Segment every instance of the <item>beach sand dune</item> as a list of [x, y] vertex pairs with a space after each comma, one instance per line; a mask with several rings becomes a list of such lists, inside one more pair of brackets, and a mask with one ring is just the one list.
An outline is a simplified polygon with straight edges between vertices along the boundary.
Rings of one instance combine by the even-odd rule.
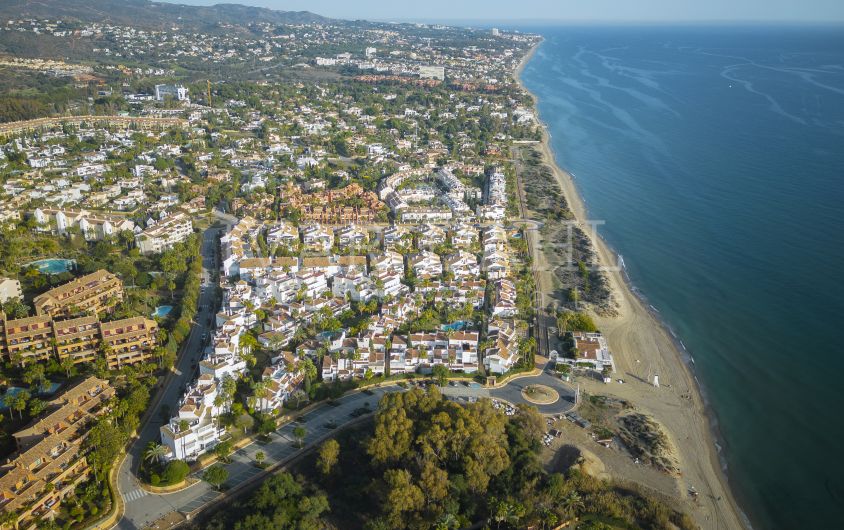
[[[736, 529], [749, 527], [730, 491], [718, 456], [712, 428], [700, 391], [677, 345], [663, 325], [633, 293], [620, 270], [612, 269], [607, 273], [618, 308], [618, 315], [613, 317], [596, 317], [596, 322], [606, 337], [614, 356], [617, 368], [614, 379], [623, 378], [626, 384], [605, 384], [595, 381], [581, 380], [581, 387], [589, 393], [611, 395], [630, 401], [637, 410], [654, 417], [665, 429], [676, 451], [680, 472], [677, 487], [684, 505], [703, 529]], [[577, 220], [583, 223], [587, 218], [586, 209], [575, 187], [572, 177], [558, 166], [550, 148], [546, 127], [539, 147], [545, 162], [552, 169]], [[616, 256], [601, 238], [594, 243], [601, 264], [616, 264]], [[532, 55], [535, 48], [523, 60], [515, 75], [519, 83], [521, 70]], [[654, 374], [659, 375], [660, 387], [656, 389], [652, 384]], [[699, 493], [694, 499], [688, 492], [691, 487]]]

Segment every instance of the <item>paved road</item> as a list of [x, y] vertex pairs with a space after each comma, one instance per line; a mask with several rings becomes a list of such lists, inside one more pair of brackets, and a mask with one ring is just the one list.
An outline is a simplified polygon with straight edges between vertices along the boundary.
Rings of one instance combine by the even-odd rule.
[[[151, 440], [159, 440], [159, 428], [164, 420], [161, 411], [165, 405], [174, 412], [183, 388], [196, 377], [194, 365], [201, 357], [205, 333], [210, 332], [207, 319], [214, 314], [213, 289], [209, 289], [200, 296], [200, 309], [182, 355], [177, 362], [177, 370], [168, 383], [160, 402], [156, 404], [148, 422], [142, 428], [140, 437], [132, 447], [118, 472], [118, 488], [125, 504], [124, 516], [115, 527], [122, 530], [164, 527], [159, 520], [175, 512], [186, 515], [201, 509], [221, 495], [202, 480], [185, 490], [165, 495], [152, 494], [142, 489], [134, 473], [146, 443]], [[451, 398], [464, 399], [486, 397], [498, 398], [515, 404], [524, 402], [520, 391], [528, 384], [543, 384], [556, 390], [561, 398], [554, 403], [537, 407], [542, 414], [559, 414], [573, 408], [575, 392], [558, 378], [553, 376], [543, 365], [542, 374], [515, 379], [502, 388], [494, 389], [467, 387], [461, 384], [445, 387], [442, 392]], [[304, 425], [307, 430], [306, 447], [331, 434], [334, 428], [343, 426], [356, 418], [350, 414], [365, 405], [374, 410], [381, 396], [397, 387], [374, 388], [372, 395], [357, 393], [346, 396], [330, 404], [322, 404], [306, 415]], [[287, 424], [271, 435], [271, 441], [266, 444], [254, 443], [234, 454], [231, 463], [226, 466], [229, 472], [228, 486], [233, 486], [254, 477], [262, 471], [254, 465], [254, 454], [260, 450], [266, 454], [266, 463], [270, 465], [287, 460], [299, 451], [292, 434], [295, 424]], [[217, 229], [211, 228], [204, 232], [202, 249], [204, 281], [210, 277], [211, 272], [219, 270], [217, 251]], [[220, 220], [227, 221], [227, 217], [215, 212]], [[548, 346], [540, 341], [541, 353]]]
[[521, 395], [522, 390], [529, 385], [543, 385], [553, 389], [559, 394], [559, 399], [554, 403], [543, 405], [532, 404], [544, 415], [555, 415], [565, 413], [574, 406], [575, 396], [575, 391], [549, 370], [546, 364], [539, 375], [521, 377], [511, 380], [503, 387], [491, 389], [482, 387], [467, 387], [459, 382], [454, 382], [453, 387], [450, 383], [442, 389], [443, 394], [449, 397], [460, 399], [465, 399], [469, 397], [478, 398], [494, 398], [509, 402], [513, 404], [528, 403]]
[[[336, 429], [354, 420], [358, 416], [352, 413], [359, 409], [375, 410], [381, 397], [388, 392], [399, 390], [396, 386], [371, 388], [371, 393], [360, 392], [347, 395], [330, 404], [324, 403], [307, 413], [300, 422], [286, 424], [272, 434], [269, 443], [254, 443], [232, 454], [232, 462], [225, 466], [229, 473], [228, 486], [234, 486], [260, 474], [262, 470], [255, 466], [255, 454], [259, 451], [265, 452], [265, 463], [270, 465], [286, 461], [301, 451], [293, 435], [293, 429], [299, 425], [304, 426], [307, 432], [304, 443], [305, 449], [331, 435]], [[162, 528], [166, 527], [158, 520], [174, 512], [184, 515], [195, 513], [222, 495], [202, 480], [182, 491], [164, 495], [151, 494], [136, 485], [129, 489], [121, 488], [126, 507], [124, 516], [116, 528], [127, 530], [153, 527]], [[552, 377], [548, 372], [537, 376], [516, 379], [505, 387], [491, 390], [460, 385], [443, 387], [443, 395], [460, 400], [471, 398], [492, 397], [515, 403], [524, 402], [520, 393], [523, 386], [534, 383], [544, 384], [557, 390], [562, 397], [555, 403], [538, 407], [543, 414], [556, 414], [565, 412], [573, 406], [573, 393], [560, 379]]]
[[[235, 486], [263, 472], [255, 465], [255, 454], [259, 451], [265, 452], [265, 463], [270, 465], [287, 460], [301, 451], [293, 435], [293, 429], [298, 425], [304, 426], [307, 432], [304, 443], [306, 447], [329, 435], [337, 428], [355, 419], [354, 411], [363, 408], [374, 411], [382, 395], [398, 387], [372, 388], [371, 394], [361, 392], [348, 395], [337, 400], [333, 404], [324, 403], [305, 415], [299, 423], [288, 423], [272, 434], [268, 443], [254, 443], [234, 453], [230, 464], [225, 466], [229, 473], [228, 486]], [[151, 494], [136, 485], [124, 489], [121, 481], [121, 491], [126, 507], [123, 519], [118, 523], [117, 528], [125, 530], [155, 527], [157, 520], [174, 512], [189, 514], [198, 510], [221, 495], [203, 480], [184, 490], [166, 495]]]
[[[144, 514], [144, 509], [136, 510], [136, 500], [145, 493], [140, 487], [138, 480], [134, 474], [146, 444], [151, 440], [160, 441], [159, 429], [165, 420], [162, 410], [166, 407], [169, 416], [176, 411], [184, 387], [194, 379], [196, 369], [195, 365], [200, 360], [205, 341], [204, 335], [210, 332], [209, 320], [213, 318], [216, 308], [215, 289], [204, 289], [200, 296], [199, 308], [190, 334], [183, 345], [181, 355], [177, 361], [175, 371], [165, 383], [166, 387], [159, 402], [153, 404], [153, 412], [141, 429], [139, 437], [131, 447], [118, 472], [118, 488], [126, 503], [126, 512], [119, 528], [140, 528], [132, 522]], [[209, 228], [202, 234], [203, 283], [207, 283], [211, 278], [212, 272], [218, 270], [217, 245], [218, 237], [216, 228]]]

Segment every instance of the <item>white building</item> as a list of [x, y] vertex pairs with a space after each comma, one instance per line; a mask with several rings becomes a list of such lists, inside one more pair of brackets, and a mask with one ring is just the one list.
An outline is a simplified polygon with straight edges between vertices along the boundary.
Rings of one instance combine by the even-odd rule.
[[16, 298], [23, 301], [23, 296], [20, 283], [17, 279], [13, 279], [4, 277], [0, 277], [0, 303], [4, 303], [11, 299]]
[[418, 71], [420, 78], [425, 79], [430, 79], [445, 80], [445, 68], [441, 66], [434, 66], [422, 65], [424, 66], [419, 66]]
[[173, 215], [166, 217], [152, 225], [136, 236], [136, 243], [142, 255], [159, 253], [170, 248], [177, 243], [184, 241], [193, 233], [192, 219], [187, 214], [180, 212]]
[[168, 423], [160, 428], [161, 440], [170, 450], [169, 458], [191, 461], [216, 446], [225, 433], [225, 429], [219, 423], [218, 418], [223, 411], [220, 407], [213, 405], [219, 392], [218, 383], [211, 375], [206, 374], [201, 376], [188, 389], [180, 401], [178, 412]]
[[157, 84], [155, 87], [155, 101], [162, 101], [168, 96], [180, 101], [184, 101], [188, 99], [188, 89], [181, 85], [169, 84]]

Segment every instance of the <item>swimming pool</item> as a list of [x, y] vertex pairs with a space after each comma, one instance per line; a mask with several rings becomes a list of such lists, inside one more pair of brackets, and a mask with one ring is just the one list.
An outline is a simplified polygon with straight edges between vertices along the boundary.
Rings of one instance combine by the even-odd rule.
[[441, 331], [457, 331], [465, 329], [469, 323], [462, 321], [456, 321], [449, 324], [445, 324], [441, 325]]
[[152, 314], [153, 318], [164, 318], [168, 316], [174, 307], [170, 305], [161, 305], [163, 306], [158, 306]]
[[34, 266], [43, 274], [59, 274], [71, 270], [75, 267], [76, 261], [69, 259], [54, 258], [50, 259], [44, 259], [31, 262], [25, 266]]
[[6, 398], [8, 397], [15, 396], [21, 392], [28, 389], [20, 387], [10, 386], [0, 398], [0, 410], [9, 408], [6, 404]]

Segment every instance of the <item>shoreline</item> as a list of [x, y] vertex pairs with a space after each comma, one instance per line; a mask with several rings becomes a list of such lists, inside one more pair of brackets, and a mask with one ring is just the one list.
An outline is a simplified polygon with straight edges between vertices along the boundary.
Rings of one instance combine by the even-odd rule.
[[[622, 261], [620, 269], [606, 272], [619, 314], [613, 317], [597, 317], [596, 321], [604, 332], [615, 354], [619, 375], [626, 374], [637, 380], [624, 385], [585, 384], [586, 389], [629, 399], [638, 409], [650, 414], [661, 424], [674, 445], [683, 475], [677, 479], [679, 499], [702, 528], [752, 528], [749, 519], [740, 508], [730, 487], [722, 454], [723, 443], [718, 430], [717, 417], [709, 405], [705, 390], [695, 374], [693, 359], [680, 340], [642, 292], [632, 284]], [[585, 202], [576, 188], [573, 176], [558, 165], [551, 146], [549, 126], [540, 119], [537, 96], [522, 83], [522, 71], [544, 41], [544, 37], [523, 56], [513, 74], [517, 84], [533, 100], [533, 110], [542, 131], [542, 140], [538, 145], [543, 161], [551, 170], [576, 220], [582, 223], [587, 219]], [[592, 240], [600, 264], [613, 264], [621, 257], [600, 235]], [[661, 378], [668, 376], [668, 384], [656, 390], [644, 379], [635, 375], [642, 365], [641, 360], [646, 360], [649, 374], [655, 366]], [[693, 487], [700, 492], [697, 502], [692, 502], [686, 489]], [[639, 350], [635, 364], [631, 364], [631, 350]], [[709, 459], [696, 458], [704, 451]], [[681, 444], [678, 437], [686, 438]]]

